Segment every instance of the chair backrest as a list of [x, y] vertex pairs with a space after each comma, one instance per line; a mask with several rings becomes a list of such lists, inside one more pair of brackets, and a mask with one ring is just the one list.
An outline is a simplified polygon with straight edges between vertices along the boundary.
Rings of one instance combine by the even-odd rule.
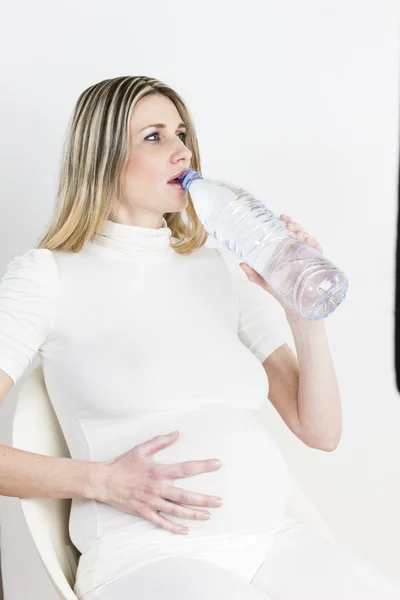
[[305, 494], [298, 482], [292, 475], [290, 475], [291, 485], [291, 490], [289, 500], [286, 509], [286, 515], [304, 524], [312, 531], [321, 538], [325, 539], [334, 543], [338, 543], [336, 539], [325, 523], [313, 504]]
[[[80, 554], [70, 540], [68, 528], [71, 503], [71, 499], [20, 498], [22, 511], [44, 567], [60, 598], [67, 600], [76, 600], [73, 590], [77, 567]], [[24, 450], [50, 456], [71, 457], [47, 391], [41, 365], [38, 365], [27, 377], [18, 395], [12, 430], [12, 446]], [[287, 515], [305, 524], [320, 537], [336, 542], [334, 537], [313, 505], [304, 493], [296, 479], [290, 474], [291, 491], [286, 510]]]
[[[80, 554], [70, 540], [68, 528], [71, 503], [71, 499], [20, 498], [22, 511], [42, 563], [59, 597], [65, 600], [78, 600], [73, 590], [77, 567]], [[45, 384], [41, 364], [29, 374], [19, 392], [17, 400], [12, 430], [12, 446], [24, 450], [41, 454], [69, 458], [70, 456], [61, 428], [49, 398]]]

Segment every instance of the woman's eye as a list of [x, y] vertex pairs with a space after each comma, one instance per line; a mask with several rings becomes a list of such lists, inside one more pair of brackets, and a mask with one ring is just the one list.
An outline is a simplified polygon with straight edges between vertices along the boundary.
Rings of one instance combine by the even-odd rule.
[[[159, 133], [158, 132], [151, 134], [152, 135], [146, 137], [145, 139], [151, 141], [159, 141], [157, 140], [150, 140], [149, 138], [156, 136], [159, 136]], [[177, 135], [182, 135], [183, 137], [182, 141], [185, 142], [187, 137], [187, 134], [185, 132], [181, 132]]]

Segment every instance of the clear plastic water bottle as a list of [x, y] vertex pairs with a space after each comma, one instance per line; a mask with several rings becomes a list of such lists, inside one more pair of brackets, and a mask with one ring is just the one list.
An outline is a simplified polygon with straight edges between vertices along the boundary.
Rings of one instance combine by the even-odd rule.
[[262, 276], [288, 306], [309, 320], [319, 320], [326, 317], [335, 310], [344, 299], [348, 290], [348, 281], [344, 273], [318, 251], [305, 242], [297, 239], [296, 235], [288, 230], [285, 223], [249, 192], [231, 183], [203, 177], [196, 171], [187, 169], [178, 177], [178, 181], [185, 190], [190, 192], [196, 212], [206, 231], [242, 261], [248, 264]]

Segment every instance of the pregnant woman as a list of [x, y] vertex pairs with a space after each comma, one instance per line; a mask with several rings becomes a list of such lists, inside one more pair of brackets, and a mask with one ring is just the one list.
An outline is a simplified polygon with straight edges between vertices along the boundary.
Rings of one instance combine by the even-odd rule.
[[[282, 305], [264, 280], [208, 236], [196, 214], [189, 194], [172, 182], [180, 171], [189, 167], [202, 172], [194, 125], [181, 96], [161, 82], [153, 78], [127, 76], [103, 81], [85, 90], [77, 101], [66, 142], [55, 213], [48, 229], [36, 246], [10, 262], [0, 283], [0, 399], [4, 398], [39, 352], [47, 388], [72, 458], [45, 457], [2, 446], [0, 494], [12, 496], [72, 498], [69, 528], [71, 539], [81, 553], [74, 590], [80, 600], [281, 599], [334, 600], [400, 598], [400, 590], [375, 569], [336, 545], [320, 539], [284, 513], [289, 491], [287, 464], [256, 414], [268, 397], [292, 432], [308, 446], [330, 452], [337, 446], [341, 433], [340, 398], [322, 322], [309, 322]], [[290, 229], [310, 243], [318, 245], [288, 216], [280, 215]], [[283, 325], [285, 317], [293, 333], [298, 356], [289, 349]]]

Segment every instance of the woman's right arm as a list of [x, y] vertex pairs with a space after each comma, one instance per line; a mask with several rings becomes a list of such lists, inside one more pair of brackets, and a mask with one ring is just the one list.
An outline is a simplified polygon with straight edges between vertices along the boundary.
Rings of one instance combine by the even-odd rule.
[[[40, 497], [45, 498], [64, 498], [83, 497], [93, 499], [93, 495], [100, 486], [101, 463], [91, 461], [77, 460], [69, 458], [48, 456], [25, 451], [13, 447], [0, 444], [0, 495], [24, 498]], [[0, 405], [14, 384], [10, 376], [0, 369]]]
[[[217, 508], [216, 497], [193, 492], [172, 485], [170, 480], [214, 471], [220, 468], [212, 459], [190, 461], [174, 464], [163, 464], [153, 461], [153, 454], [175, 442], [178, 436], [160, 435], [133, 448], [109, 461], [89, 461], [43, 455], [0, 444], [0, 495], [24, 498], [69, 498], [80, 497], [100, 501], [128, 513], [137, 515], [151, 522], [160, 528], [179, 534], [189, 531], [159, 514], [159, 510], [176, 517], [191, 519], [202, 519], [206, 515], [211, 515], [208, 511], [195, 509], [191, 506], [212, 507]], [[0, 368], [0, 405], [14, 384], [13, 380]]]
[[[0, 282], [0, 404], [31, 363], [39, 348], [50, 333], [55, 313], [58, 278], [56, 264], [52, 252], [45, 249], [31, 249], [10, 261]], [[47, 456], [24, 451], [10, 446], [0, 445], [0, 495], [27, 498], [35, 497], [54, 498], [90, 497], [96, 488], [96, 477], [99, 463], [60, 457]]]

